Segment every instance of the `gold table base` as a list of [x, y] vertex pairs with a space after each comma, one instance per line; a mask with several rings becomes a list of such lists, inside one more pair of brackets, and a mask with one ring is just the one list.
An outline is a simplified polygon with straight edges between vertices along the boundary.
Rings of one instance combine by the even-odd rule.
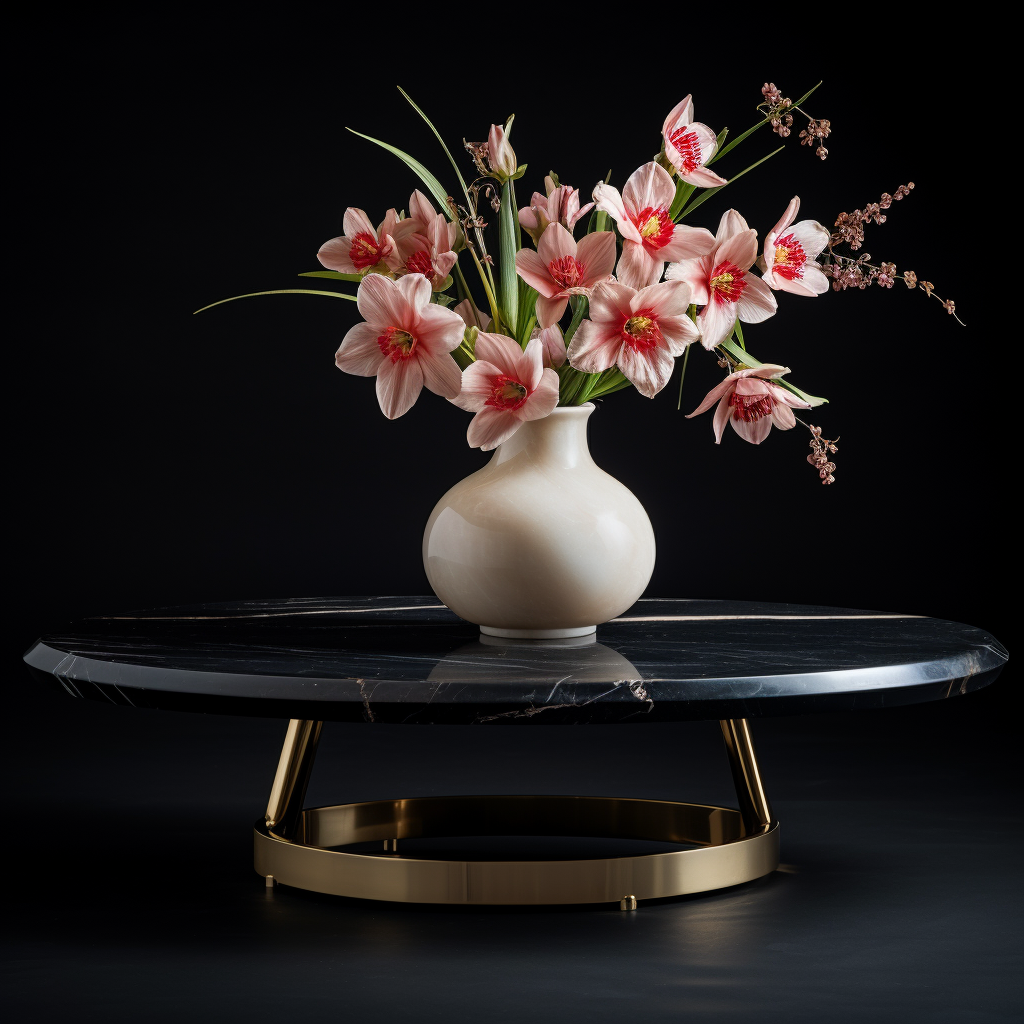
[[[747, 721], [730, 719], [721, 723], [740, 803], [739, 809], [658, 800], [565, 796], [474, 796], [383, 800], [301, 810], [320, 730], [320, 722], [290, 721], [265, 820], [255, 825], [255, 868], [270, 884], [280, 883], [317, 892], [388, 901], [448, 904], [574, 904], [616, 902], [623, 910], [634, 909], [638, 900], [701, 892], [747, 882], [772, 872], [779, 864], [779, 832], [762, 785]], [[691, 845], [697, 848], [642, 855], [572, 860], [438, 860], [401, 854], [402, 839], [486, 835], [532, 835], [629, 838]], [[337, 848], [370, 841], [382, 842], [381, 854], [347, 852]]]

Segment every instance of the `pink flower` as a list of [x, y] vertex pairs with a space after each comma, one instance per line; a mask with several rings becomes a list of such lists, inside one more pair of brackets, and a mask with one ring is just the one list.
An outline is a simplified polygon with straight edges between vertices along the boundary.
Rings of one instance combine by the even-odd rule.
[[674, 358], [682, 354], [688, 344], [698, 339], [698, 330], [686, 314], [690, 299], [690, 287], [682, 282], [662, 282], [638, 290], [618, 282], [609, 282], [597, 287], [590, 301], [590, 319], [582, 322], [567, 351], [570, 365], [584, 372], [597, 373], [616, 365], [644, 396], [652, 398], [669, 382], [674, 366]]
[[491, 170], [500, 181], [514, 176], [517, 170], [517, 163], [516, 156], [507, 139], [505, 130], [500, 126], [492, 124], [488, 135], [487, 146], [487, 161]]
[[535, 338], [540, 340], [543, 348], [543, 366], [556, 369], [564, 364], [567, 356], [563, 333], [557, 323], [547, 328], [535, 328], [531, 335], [531, 340]]
[[469, 445], [490, 451], [508, 439], [523, 422], [547, 417], [557, 407], [559, 384], [557, 375], [553, 369], [545, 369], [542, 364], [543, 343], [538, 339], [531, 339], [524, 352], [515, 341], [503, 335], [479, 333], [476, 345], [476, 360], [463, 373], [461, 394], [452, 401], [459, 407], [475, 413], [467, 431]]
[[668, 115], [663, 126], [663, 136], [666, 155], [683, 181], [699, 187], [714, 187], [726, 184], [725, 180], [705, 166], [717, 149], [716, 135], [708, 126], [693, 121], [693, 106], [691, 96], [687, 95]]
[[815, 260], [829, 242], [830, 231], [816, 221], [806, 220], [793, 224], [800, 207], [800, 197], [793, 197], [779, 223], [766, 235], [763, 257], [765, 268], [762, 278], [771, 288], [813, 297], [828, 290], [830, 283]]
[[669, 211], [675, 196], [676, 188], [669, 173], [656, 163], [650, 162], [635, 171], [629, 178], [621, 195], [614, 187], [601, 182], [593, 190], [598, 209], [606, 212], [614, 218], [623, 237], [622, 254], [617, 267], [617, 280], [633, 288], [642, 288], [655, 283], [661, 278], [665, 262], [698, 257], [714, 249], [714, 238], [707, 229], [673, 224]]
[[394, 232], [399, 222], [397, 212], [393, 209], [388, 210], [384, 220], [376, 231], [363, 210], [356, 208], [347, 208], [343, 220], [344, 234], [323, 244], [318, 253], [318, 258], [322, 265], [338, 272], [348, 274], [376, 272], [383, 273], [393, 270], [398, 261]]
[[758, 277], [748, 272], [757, 257], [756, 231], [749, 228], [743, 217], [736, 210], [728, 210], [722, 216], [712, 252], [702, 257], [671, 264], [665, 273], [668, 279], [685, 281], [691, 285], [693, 303], [703, 306], [697, 321], [703, 346], [710, 350], [730, 336], [737, 318], [747, 323], [758, 323], [773, 315], [777, 309], [776, 300], [767, 285]]
[[370, 274], [360, 283], [357, 294], [358, 309], [366, 322], [355, 325], [347, 332], [336, 355], [336, 365], [345, 372], [363, 376], [377, 376], [377, 396], [383, 413], [390, 419], [398, 418], [412, 407], [424, 385], [436, 394], [453, 400], [460, 393], [461, 377], [459, 368], [449, 353], [462, 342], [466, 325], [458, 314], [439, 305], [430, 303], [431, 289], [426, 277], [414, 273], [395, 281], [380, 275]]
[[698, 408], [686, 418], [691, 418], [706, 411], [718, 400], [718, 404], [713, 421], [716, 443], [720, 443], [726, 423], [730, 422], [737, 433], [747, 441], [758, 445], [764, 440], [773, 425], [785, 430], [791, 429], [796, 423], [792, 408], [810, 408], [809, 404], [784, 388], [772, 382], [772, 378], [777, 378], [789, 372], [789, 368], [774, 364], [762, 365], [733, 372], [709, 392]]
[[569, 232], [559, 224], [553, 222], [544, 230], [536, 251], [520, 250], [515, 257], [517, 273], [539, 293], [536, 305], [537, 320], [540, 327], [545, 328], [557, 323], [564, 312], [570, 295], [589, 295], [596, 285], [610, 278], [615, 264], [615, 237], [613, 231], [595, 232], [582, 237], [578, 245]]
[[530, 206], [520, 209], [518, 215], [520, 226], [527, 231], [536, 245], [543, 232], [550, 223], [560, 223], [571, 233], [578, 220], [591, 210], [594, 204], [590, 203], [581, 208], [579, 204], [579, 191], [566, 185], [556, 185], [550, 175], [544, 178], [546, 196], [535, 192], [532, 197]]
[[474, 327], [484, 331], [491, 323], [491, 316], [478, 309], [472, 301], [467, 298], [453, 307], [453, 311], [461, 317], [468, 329]]
[[421, 274], [429, 280], [434, 291], [442, 290], [449, 274], [458, 259], [453, 249], [457, 235], [457, 226], [442, 214], [431, 216], [423, 231], [401, 234], [396, 243], [400, 261], [400, 273]]

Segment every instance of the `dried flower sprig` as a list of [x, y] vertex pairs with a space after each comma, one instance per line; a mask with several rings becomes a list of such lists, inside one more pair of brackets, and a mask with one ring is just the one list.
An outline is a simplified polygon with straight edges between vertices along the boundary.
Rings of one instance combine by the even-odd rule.
[[853, 251], [860, 249], [864, 242], [865, 226], [870, 223], [881, 225], [888, 219], [885, 213], [894, 203], [906, 197], [915, 186], [913, 181], [899, 187], [894, 194], [883, 193], [878, 202], [868, 204], [862, 209], [856, 209], [849, 213], [840, 213], [835, 222], [835, 229], [830, 238], [828, 248], [829, 260], [822, 267], [823, 272], [832, 279], [832, 289], [837, 292], [853, 288], [863, 290], [873, 284], [890, 289], [899, 277], [910, 290], [917, 288], [925, 292], [926, 296], [936, 298], [947, 312], [964, 325], [955, 311], [955, 303], [952, 299], [944, 300], [934, 292], [934, 285], [927, 281], [920, 281], [914, 271], [906, 271], [900, 276], [894, 263], [884, 262], [879, 265], [872, 264], [870, 254], [865, 253], [855, 258], [835, 252], [835, 246], [846, 244]]
[[829, 457], [838, 451], [837, 444], [839, 437], [833, 440], [821, 437], [821, 428], [807, 423], [797, 417], [797, 421], [807, 428], [813, 437], [810, 442], [811, 454], [807, 456], [807, 461], [818, 470], [820, 480], [823, 485], [830, 485], [835, 482], [834, 474], [836, 467]]
[[764, 111], [774, 131], [782, 138], [786, 138], [791, 134], [793, 122], [792, 110], [796, 110], [809, 120], [807, 126], [799, 132], [798, 137], [801, 145], [813, 146], [817, 143], [816, 155], [822, 160], [827, 159], [828, 151], [822, 142], [830, 136], [830, 120], [813, 118], [790, 99], [783, 96], [781, 90], [773, 83], [765, 83], [761, 90], [764, 99], [758, 108]]

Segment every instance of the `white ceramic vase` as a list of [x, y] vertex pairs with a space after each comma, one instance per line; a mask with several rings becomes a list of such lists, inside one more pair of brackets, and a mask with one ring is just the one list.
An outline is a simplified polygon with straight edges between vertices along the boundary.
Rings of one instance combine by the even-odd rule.
[[509, 440], [498, 447], [487, 465], [451, 488], [436, 505], [427, 523], [423, 544], [424, 567], [433, 592], [457, 615], [480, 626], [482, 634], [515, 638], [553, 638], [582, 636], [595, 631], [597, 625], [621, 614], [639, 598], [649, 582], [655, 562], [655, 539], [647, 513], [631, 491], [597, 466], [589, 453], [586, 424], [595, 407], [589, 404], [557, 409], [545, 419], [524, 423]]

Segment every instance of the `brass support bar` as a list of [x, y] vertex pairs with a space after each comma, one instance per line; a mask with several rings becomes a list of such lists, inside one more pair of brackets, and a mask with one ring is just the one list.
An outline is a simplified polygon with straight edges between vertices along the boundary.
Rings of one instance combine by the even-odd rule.
[[290, 719], [272, 787], [265, 817], [267, 826], [274, 829], [275, 833], [290, 840], [295, 840], [306, 791], [311, 773], [322, 722]]
[[720, 720], [724, 739], [729, 758], [741, 814], [745, 830], [749, 834], [772, 823], [772, 810], [761, 777], [748, 722], [744, 719]]

